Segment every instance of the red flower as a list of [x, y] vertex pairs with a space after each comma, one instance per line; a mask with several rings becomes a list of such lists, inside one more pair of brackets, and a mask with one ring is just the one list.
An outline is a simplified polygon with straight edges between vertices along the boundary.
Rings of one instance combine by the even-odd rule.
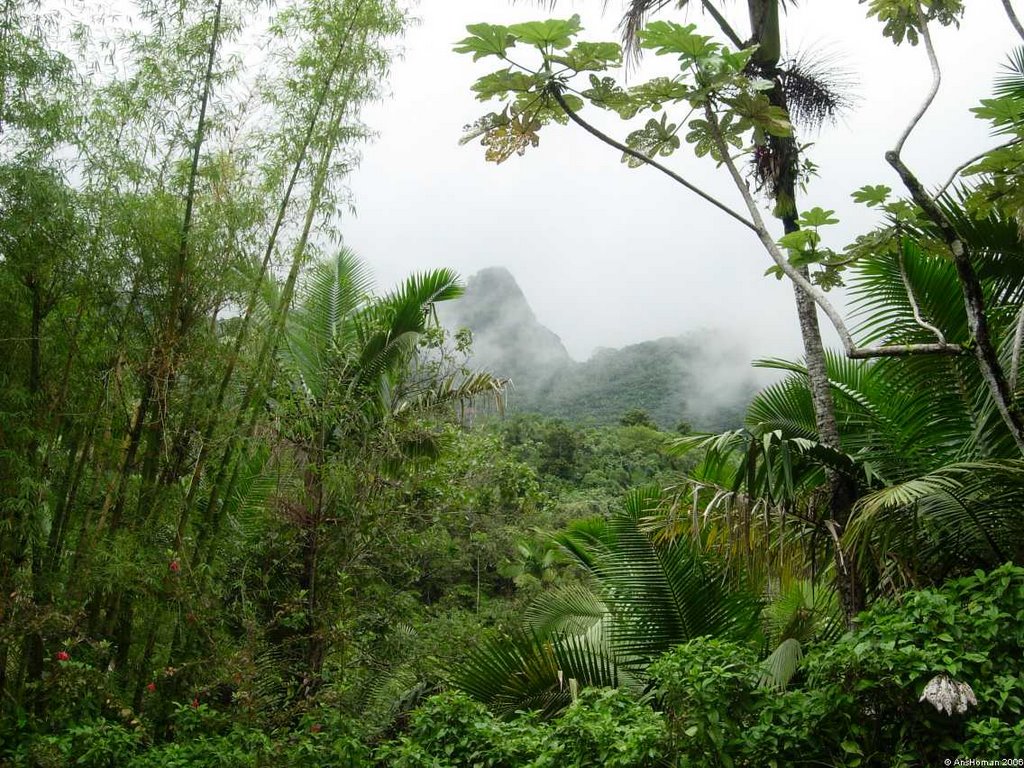
[[146, 687], [147, 689], [150, 693], [155, 692], [157, 687], [155, 682], [150, 682]]
[[199, 705], [199, 701], [198, 697], [194, 697], [191, 703], [192, 708], [194, 709], [198, 709]]
[[56, 657], [57, 661], [65, 662], [70, 660], [70, 656], [67, 652], [62, 650], [62, 651], [57, 652]]
[[177, 573], [180, 571], [181, 567], [180, 562], [176, 559], [174, 559], [169, 562], [169, 567], [172, 572]]

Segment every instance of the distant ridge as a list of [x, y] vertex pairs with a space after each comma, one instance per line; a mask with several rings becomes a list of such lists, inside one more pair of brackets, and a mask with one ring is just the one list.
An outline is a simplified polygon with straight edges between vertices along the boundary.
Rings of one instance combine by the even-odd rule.
[[464, 298], [444, 305], [440, 318], [449, 329], [468, 328], [474, 333], [472, 365], [512, 379], [514, 387], [509, 397], [511, 410], [541, 413], [575, 421], [599, 424], [615, 423], [629, 410], [641, 408], [663, 429], [674, 429], [683, 421], [698, 429], [718, 429], [738, 426], [744, 408], [755, 388], [748, 361], [737, 349], [723, 348], [718, 339], [713, 360], [696, 336], [667, 337], [615, 349], [601, 348], [586, 363], [573, 361], [558, 335], [539, 322], [513, 275], [503, 267], [488, 267], [468, 279]]

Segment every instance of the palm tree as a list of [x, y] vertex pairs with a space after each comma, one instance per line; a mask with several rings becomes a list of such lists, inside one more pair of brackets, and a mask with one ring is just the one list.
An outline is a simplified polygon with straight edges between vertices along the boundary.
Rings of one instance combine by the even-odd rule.
[[721, 561], [687, 539], [659, 540], [644, 532], [642, 522], [663, 500], [661, 491], [650, 488], [631, 491], [622, 509], [608, 521], [597, 519], [577, 521], [555, 539], [569, 558], [581, 569], [586, 579], [540, 595], [525, 615], [525, 625], [478, 648], [455, 677], [455, 685], [502, 713], [529, 707], [550, 715], [570, 703], [578, 686], [620, 686], [641, 694], [648, 664], [679, 643], [709, 635], [750, 642], [759, 638], [761, 602], [755, 594], [733, 581]]
[[297, 501], [285, 510], [298, 531], [302, 567], [298, 585], [305, 597], [305, 622], [299, 638], [304, 646], [304, 693], [315, 689], [328, 647], [324, 614], [330, 599], [330, 581], [323, 578], [325, 561], [340, 569], [354, 556], [365, 518], [372, 513], [374, 499], [397, 469], [414, 458], [437, 455], [436, 437], [422, 422], [482, 394], [500, 396], [504, 383], [488, 374], [439, 369], [420, 348], [420, 343], [435, 320], [434, 305], [458, 297], [462, 291], [455, 273], [445, 269], [414, 275], [392, 292], [378, 299], [371, 294], [368, 273], [352, 252], [343, 248], [333, 258], [315, 265], [301, 290], [299, 304], [289, 315], [279, 355], [281, 377], [273, 399], [290, 452], [290, 459], [302, 479]]
[[[711, 523], [736, 530], [740, 519], [764, 520], [757, 552], [798, 544], [810, 569], [842, 540], [847, 556], [856, 557], [871, 591], [880, 592], [940, 581], [949, 575], [1024, 558], [1024, 527], [1015, 511], [1024, 503], [1023, 462], [977, 365], [964, 355], [857, 361], [832, 354], [826, 359], [842, 437], [838, 451], [823, 444], [818, 434], [804, 367], [796, 364], [770, 360], [764, 364], [786, 372], [785, 379], [759, 393], [748, 410], [745, 429], [716, 436], [692, 436], [676, 441], [681, 449], [703, 448], [706, 456], [680, 495], [692, 513], [659, 518], [659, 535], [670, 536]], [[946, 257], [934, 231], [900, 226], [884, 233], [887, 239], [856, 264], [851, 289], [864, 341], [909, 345], [936, 333], [953, 343], [968, 343], [970, 331], [955, 267]], [[1015, 378], [1019, 368], [1019, 320], [1024, 299], [1024, 275], [1017, 264], [1022, 242], [1015, 221], [995, 215], [979, 220], [965, 214], [962, 198], [942, 200], [946, 213], [969, 238], [983, 279], [984, 297], [1005, 366]], [[814, 501], [825, 482], [825, 470], [846, 475], [859, 496], [847, 531], [835, 531], [815, 510]]]

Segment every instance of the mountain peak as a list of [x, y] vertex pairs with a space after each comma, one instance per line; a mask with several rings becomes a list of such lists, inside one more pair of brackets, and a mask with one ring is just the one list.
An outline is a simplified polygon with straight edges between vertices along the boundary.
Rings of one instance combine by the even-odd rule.
[[477, 272], [467, 282], [465, 294], [461, 299], [444, 307], [442, 319], [449, 327], [466, 327], [472, 330], [474, 338], [473, 351], [474, 363], [500, 375], [511, 376], [514, 380], [525, 374], [560, 367], [571, 362], [568, 353], [558, 336], [537, 321], [536, 317], [517, 281], [509, 270], [503, 267], [490, 267]]
[[574, 363], [558, 336], [538, 321], [515, 277], [505, 267], [489, 267], [470, 277], [463, 298], [438, 307], [442, 322], [451, 329], [469, 328], [473, 333], [472, 365], [514, 381], [514, 403], [521, 409], [581, 421], [615, 423], [627, 410], [643, 408], [658, 424], [670, 429], [684, 419], [705, 427], [733, 426], [752, 389], [749, 375], [729, 376], [738, 366], [709, 361], [698, 341], [688, 337], [671, 337], [634, 344], [621, 349], [599, 348], [586, 363]]

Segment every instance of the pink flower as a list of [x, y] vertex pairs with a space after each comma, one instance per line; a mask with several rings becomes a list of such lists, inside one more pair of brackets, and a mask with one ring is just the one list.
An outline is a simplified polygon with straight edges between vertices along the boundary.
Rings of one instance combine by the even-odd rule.
[[70, 656], [67, 652], [62, 650], [62, 651], [57, 652], [56, 657], [57, 661], [63, 662], [70, 661]]
[[146, 687], [147, 690], [151, 693], [155, 692], [157, 687], [155, 682], [150, 682]]
[[174, 573], [180, 572], [181, 567], [180, 562], [176, 559], [170, 560], [169, 566], [170, 570]]

